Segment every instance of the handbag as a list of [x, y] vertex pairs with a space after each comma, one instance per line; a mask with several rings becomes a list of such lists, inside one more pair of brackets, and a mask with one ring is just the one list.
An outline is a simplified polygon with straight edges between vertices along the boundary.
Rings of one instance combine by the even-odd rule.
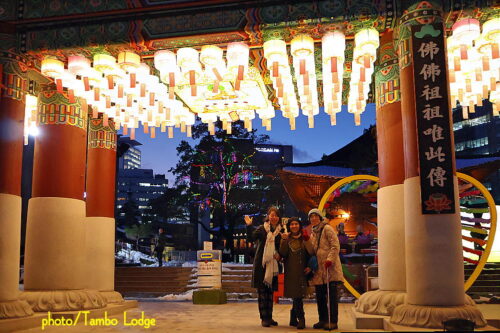
[[[314, 271], [315, 273], [318, 269], [318, 259], [316, 255], [312, 255], [309, 259], [307, 265], [311, 270], [306, 276], [308, 280], [312, 279], [313, 275], [314, 277]], [[320, 232], [320, 234], [318, 238], [317, 248], [319, 249], [320, 242], [322, 234], [324, 227], [323, 227]]]

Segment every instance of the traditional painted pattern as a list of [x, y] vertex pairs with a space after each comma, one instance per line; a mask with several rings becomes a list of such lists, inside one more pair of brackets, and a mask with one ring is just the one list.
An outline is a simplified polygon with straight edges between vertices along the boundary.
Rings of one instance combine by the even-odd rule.
[[89, 120], [88, 143], [88, 148], [96, 148], [107, 149], [111, 150], [116, 151], [117, 145], [117, 137], [114, 120], [108, 118], [108, 125], [104, 127], [104, 122], [101, 114], [100, 118], [93, 118]]
[[[346, 103], [351, 72], [352, 52], [352, 39], [355, 33], [363, 28], [376, 28], [381, 34], [388, 29], [396, 29], [396, 23], [403, 23], [396, 33], [400, 65], [404, 68], [411, 63], [408, 39], [410, 24], [422, 24], [441, 19], [440, 7], [431, 1], [400, 0], [324, 0], [296, 2], [283, 4], [267, 3], [246, 9], [214, 4], [211, 10], [203, 10], [206, 6], [197, 9], [196, 5], [187, 5], [179, 11], [168, 11], [172, 2], [167, 0], [82, 0], [76, 6], [65, 0], [55, 0], [48, 2], [41, 0], [24, 0], [20, 18], [46, 18], [50, 24], [46, 27], [40, 24], [30, 26], [29, 22], [25, 24], [24, 44], [30, 55], [40, 60], [46, 55], [55, 55], [64, 60], [70, 54], [78, 53], [91, 57], [95, 52], [104, 50], [115, 56], [121, 51], [127, 50], [137, 52], [144, 58], [151, 58], [157, 49], [176, 49], [182, 47], [199, 47], [208, 43], [224, 47], [229, 42], [244, 41], [254, 49], [261, 50], [262, 43], [270, 39], [282, 39], [289, 43], [297, 34], [308, 33], [318, 42], [326, 31], [341, 30], [346, 34], [347, 42], [344, 75], [343, 103]], [[474, 17], [482, 21], [500, 12], [500, 6], [493, 0], [456, 0], [452, 2], [439, 1], [443, 6], [446, 27], [450, 28], [458, 17]], [[112, 11], [87, 22], [78, 21], [73, 25], [69, 14], [94, 13]], [[272, 91], [261, 52], [256, 52], [253, 58], [263, 74], [268, 90]], [[119, 14], [138, 8], [145, 8], [136, 15], [126, 15], [119, 21], [113, 18], [112, 10]], [[320, 61], [317, 61], [318, 80], [321, 80]], [[402, 16], [400, 22], [396, 22], [398, 16]], [[159, 6], [153, 10], [148, 7]]]
[[26, 77], [28, 69], [28, 64], [27, 59], [11, 52], [0, 52], [0, 67], [1, 89], [1, 93], [0, 98], [9, 98], [21, 101], [23, 101], [28, 89], [28, 82]]
[[245, 31], [249, 36], [250, 44], [260, 44], [270, 39], [282, 39], [288, 42], [299, 33], [307, 33], [315, 39], [320, 39], [324, 32], [334, 30], [342, 30], [348, 38], [352, 38], [356, 32], [363, 28], [375, 28], [381, 32], [389, 28], [393, 28], [395, 23], [396, 5], [397, 1], [392, 0], [378, 1], [365, 0], [347, 1], [335, 0], [331, 1], [320, 1], [278, 5], [247, 9]]
[[145, 42], [145, 45], [149, 51], [143, 52], [143, 55], [153, 55], [154, 51], [166, 49], [174, 49], [182, 47], [193, 47], [197, 48], [207, 44], [223, 46], [231, 42], [246, 41], [248, 37], [244, 32], [238, 31], [227, 33], [222, 33], [199, 35], [187, 37], [168, 38], [162, 39], [157, 39]]
[[[80, 0], [76, 1], [54, 0], [49, 1], [43, 0], [24, 0], [24, 5], [20, 14], [21, 17], [26, 18], [37, 18], [73, 14], [89, 13], [103, 11], [109, 11], [122, 9], [126, 9], [129, 1], [117, 0]], [[11, 2], [16, 3], [16, 0]]]
[[394, 42], [390, 42], [380, 46], [379, 51], [379, 57], [378, 61], [379, 65], [377, 66], [375, 76], [376, 98], [376, 102], [377, 108], [392, 103], [400, 101], [400, 91], [399, 68], [397, 55], [394, 49]]
[[74, 98], [76, 99], [75, 103], [70, 103], [66, 92], [60, 93], [50, 86], [49, 88], [45, 87], [45, 90], [41, 91], [38, 98], [38, 110], [37, 125], [68, 125], [77, 127], [86, 130], [87, 128], [87, 112], [82, 109], [79, 98]]
[[441, 22], [443, 14], [439, 6], [430, 1], [422, 1], [410, 7], [404, 11], [400, 20], [399, 29], [395, 30], [397, 35], [396, 40], [397, 48], [398, 52], [400, 69], [407, 67], [412, 63], [411, 56], [410, 42], [411, 32], [411, 25], [421, 25]]

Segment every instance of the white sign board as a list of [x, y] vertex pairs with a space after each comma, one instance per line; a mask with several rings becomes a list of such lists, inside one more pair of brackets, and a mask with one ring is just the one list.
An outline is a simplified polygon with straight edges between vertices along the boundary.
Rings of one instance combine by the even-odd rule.
[[198, 276], [198, 288], [216, 288], [220, 289], [222, 286], [221, 280], [221, 276], [219, 275], [217, 276]]
[[222, 269], [222, 263], [219, 261], [210, 261], [208, 262], [198, 262], [198, 275], [221, 275]]
[[213, 249], [213, 243], [209, 241], [204, 241], [203, 243], [203, 247], [204, 251], [209, 251]]
[[201, 251], [197, 251], [198, 280], [198, 288], [221, 288], [222, 286], [221, 280], [222, 270], [222, 265], [221, 261], [222, 253], [220, 250], [205, 250]]

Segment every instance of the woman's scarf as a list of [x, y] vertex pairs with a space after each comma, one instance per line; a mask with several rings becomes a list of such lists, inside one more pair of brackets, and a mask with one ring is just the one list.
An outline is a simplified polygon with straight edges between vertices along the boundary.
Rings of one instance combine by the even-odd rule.
[[269, 221], [264, 223], [264, 228], [267, 234], [266, 241], [264, 248], [263, 255], [262, 264], [265, 270], [264, 280], [264, 284], [268, 286], [268, 287], [272, 287], [272, 281], [273, 277], [278, 275], [278, 264], [274, 257], [276, 251], [275, 246], [275, 238], [281, 230], [281, 225], [277, 225], [273, 233], [271, 230]]
[[[312, 227], [312, 230], [315, 235], [316, 239], [316, 241], [314, 245], [318, 247], [319, 250], [319, 245], [318, 240], [320, 236], [321, 232], [321, 231], [327, 223], [326, 221], [321, 221], [320, 223], [315, 226]], [[316, 250], [317, 252], [317, 249]]]

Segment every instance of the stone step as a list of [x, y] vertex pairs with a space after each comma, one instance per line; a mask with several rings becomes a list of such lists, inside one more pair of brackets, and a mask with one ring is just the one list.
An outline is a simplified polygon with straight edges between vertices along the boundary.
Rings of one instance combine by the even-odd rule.
[[256, 293], [256, 289], [254, 288], [249, 287], [247, 288], [228, 288], [223, 286], [223, 288], [226, 292], [231, 293]]
[[229, 265], [225, 264], [223, 267], [226, 269], [237, 270], [251, 270], [253, 269], [253, 265]]
[[250, 280], [246, 281], [227, 281], [223, 280], [222, 283], [223, 286], [232, 287], [247, 287], [251, 286], [251, 282]]
[[500, 288], [500, 280], [490, 279], [492, 280], [488, 279], [489, 280], [483, 279], [485, 280], [476, 280], [473, 285], [474, 286], [487, 286], [496, 287]]
[[181, 293], [186, 291], [188, 289], [185, 287], [172, 287], [150, 286], [115, 286], [115, 290], [119, 292], [125, 291], [146, 292], [159, 292], [172, 293], [177, 292]]
[[115, 285], [124, 286], [161, 286], [176, 287], [180, 286], [181, 287], [185, 287], [186, 285], [186, 281], [174, 281], [156, 281], [153, 283], [149, 281], [143, 281], [140, 280], [136, 281], [115, 281]]
[[480, 275], [477, 280], [499, 280], [500, 282], [500, 271], [499, 273], [493, 274], [480, 274]]
[[158, 281], [170, 280], [175, 281], [183, 281], [187, 279], [190, 279], [191, 275], [180, 276], [174, 275], [170, 276], [156, 275], [151, 276], [149, 275], [116, 275], [115, 281], [138, 281], [136, 280]]
[[[492, 263], [488, 263], [484, 266], [483, 270], [499, 270], [500, 272], [500, 265]], [[476, 268], [476, 265], [464, 265], [464, 270], [465, 272], [472, 271]]]
[[187, 285], [191, 284], [190, 280], [192, 280], [192, 267], [120, 267], [115, 269], [115, 287], [118, 292], [142, 292], [146, 293], [150, 292], [173, 293], [181, 293], [187, 291]]
[[495, 294], [499, 294], [500, 292], [500, 287], [499, 285], [495, 286], [478, 286], [474, 285], [469, 288], [468, 292], [472, 293], [481, 292], [485, 292]]
[[114, 272], [123, 273], [133, 273], [138, 272], [143, 273], [147, 272], [148, 273], [160, 274], [165, 273], [175, 273], [173, 274], [191, 272], [193, 268], [191, 267], [116, 267]]
[[237, 270], [233, 271], [224, 271], [223, 270], [222, 275], [243, 275], [243, 276], [247, 275], [251, 276], [252, 274], [252, 270]]
[[234, 282], [241, 281], [251, 281], [251, 274], [250, 276], [246, 275], [230, 276], [232, 275], [222, 275], [222, 281]]
[[254, 292], [244, 293], [236, 293], [228, 292], [227, 294], [227, 298], [231, 300], [251, 299], [256, 299], [258, 298], [258, 294]]

